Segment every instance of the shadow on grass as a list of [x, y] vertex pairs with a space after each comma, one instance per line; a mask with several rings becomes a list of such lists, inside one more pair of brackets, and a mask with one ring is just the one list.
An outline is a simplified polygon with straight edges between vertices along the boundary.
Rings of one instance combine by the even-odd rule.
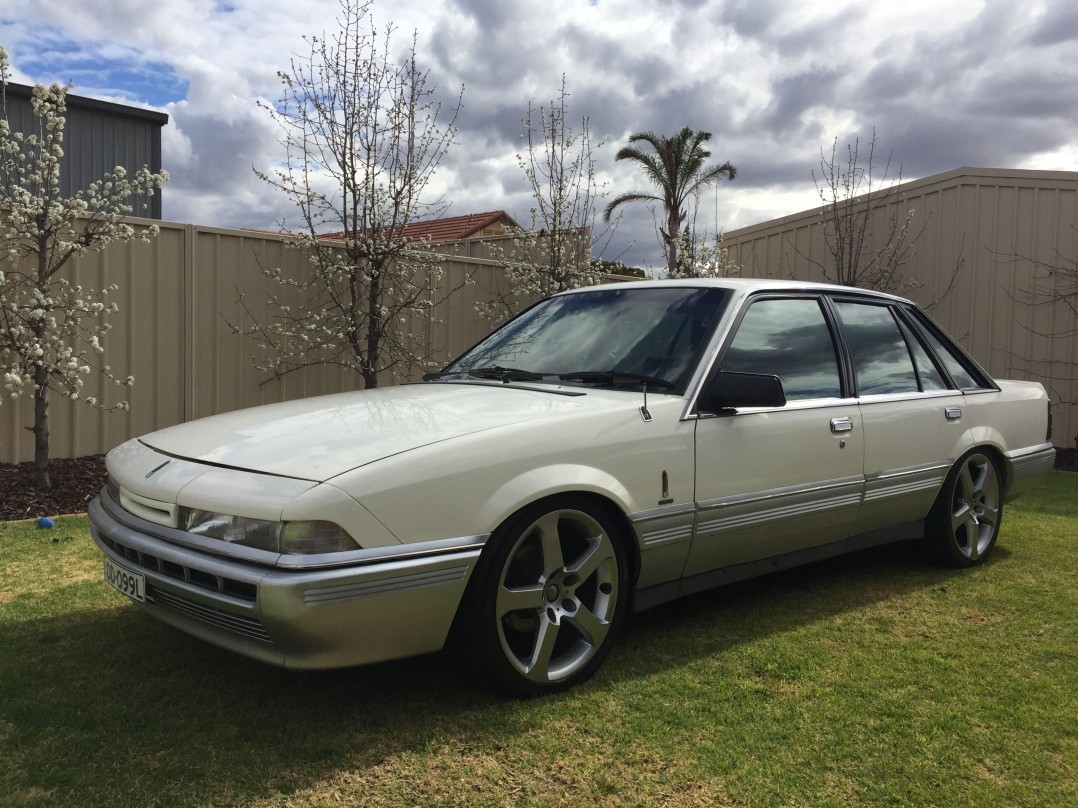
[[[904, 547], [890, 547], [820, 563], [704, 593], [632, 617], [599, 679], [567, 695], [521, 704], [489, 694], [457, 673], [448, 654], [356, 669], [307, 673], [287, 672], [223, 652], [157, 622], [105, 591], [103, 583], [78, 584], [50, 592], [43, 604], [70, 595], [71, 609], [59, 615], [0, 621], [0, 689], [0, 788], [17, 804], [138, 805], [231, 804], [285, 795], [345, 771], [368, 770], [394, 757], [440, 745], [494, 748], [593, 697], [738, 645], [926, 587], [937, 586], [961, 574], [913, 561]], [[992, 564], [1003, 560], [1007, 551], [999, 547]]]
[[[880, 602], [898, 599], [912, 592], [961, 582], [971, 571], [942, 567], [926, 559], [910, 545], [895, 543], [755, 578], [689, 596], [633, 616], [607, 664], [609, 677], [648, 675], [772, 635], [785, 633], [813, 623], [826, 622], [839, 615], [857, 612]], [[998, 544], [987, 562], [972, 574], [1006, 561], [1011, 552]], [[671, 643], [665, 638], [672, 634], [684, 635], [682, 640]], [[648, 652], [661, 644], [665, 652], [662, 656]], [[631, 656], [631, 664], [619, 666], [619, 662]]]
[[16, 804], [31, 803], [80, 805], [229, 804], [261, 795], [286, 794], [341, 767], [372, 766], [409, 748], [420, 748], [433, 737], [467, 732], [469, 712], [498, 704], [494, 698], [453, 678], [442, 655], [350, 670], [298, 673], [281, 670], [223, 652], [158, 622], [126, 604], [0, 625], [0, 683], [4, 693], [0, 713], [0, 787]]

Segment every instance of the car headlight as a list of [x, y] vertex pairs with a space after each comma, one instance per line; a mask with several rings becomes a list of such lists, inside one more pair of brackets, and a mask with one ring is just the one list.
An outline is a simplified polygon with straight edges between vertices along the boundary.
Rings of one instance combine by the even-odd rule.
[[180, 527], [190, 533], [239, 545], [275, 552], [290, 554], [309, 554], [356, 550], [361, 547], [345, 530], [335, 523], [319, 520], [288, 521], [284, 522], [256, 519], [184, 507], [180, 514]]

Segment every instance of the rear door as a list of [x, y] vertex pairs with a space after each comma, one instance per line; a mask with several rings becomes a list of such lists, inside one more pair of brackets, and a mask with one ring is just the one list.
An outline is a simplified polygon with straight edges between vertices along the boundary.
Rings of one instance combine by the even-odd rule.
[[833, 304], [848, 348], [864, 430], [865, 497], [853, 531], [858, 534], [920, 522], [927, 515], [951, 466], [969, 444], [964, 397], [946, 371], [929, 354], [894, 305], [881, 301], [835, 298]]

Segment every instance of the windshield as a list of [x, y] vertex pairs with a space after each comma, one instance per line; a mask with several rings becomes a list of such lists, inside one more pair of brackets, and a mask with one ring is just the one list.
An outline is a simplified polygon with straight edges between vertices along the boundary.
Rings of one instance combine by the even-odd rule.
[[564, 381], [610, 386], [653, 384], [658, 388], [681, 391], [712, 329], [724, 309], [730, 293], [726, 289], [677, 286], [622, 289], [612, 286], [546, 299], [501, 327], [450, 365], [438, 377], [469, 374], [486, 378], [494, 374], [503, 381]]

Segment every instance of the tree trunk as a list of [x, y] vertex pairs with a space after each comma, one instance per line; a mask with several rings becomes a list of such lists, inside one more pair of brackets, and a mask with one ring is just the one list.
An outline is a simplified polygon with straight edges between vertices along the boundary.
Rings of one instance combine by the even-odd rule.
[[676, 272], [678, 256], [677, 249], [677, 241], [680, 235], [680, 217], [675, 209], [669, 213], [667, 225], [667, 246], [668, 268], [668, 275], [672, 275]]
[[39, 365], [35, 370], [34, 423], [32, 430], [34, 434], [35, 453], [34, 466], [36, 487], [41, 490], [51, 490], [51, 481], [49, 475], [48, 379], [47, 369], [43, 365]]
[[[34, 397], [34, 425], [32, 429], [35, 437], [35, 457], [34, 462], [35, 484], [38, 489], [46, 491], [51, 490], [51, 481], [49, 475], [49, 445], [48, 400], [49, 376], [46, 362], [48, 354], [45, 344], [47, 311], [38, 319], [33, 319], [31, 327], [38, 345], [44, 350], [34, 371], [35, 392]], [[47, 297], [49, 275], [48, 254], [48, 238], [42, 225], [42, 234], [38, 240], [38, 256], [37, 287], [43, 299]], [[39, 226], [45, 223], [39, 221]]]
[[364, 381], [364, 390], [378, 387], [378, 377], [377, 372], [380, 355], [381, 339], [384, 326], [380, 308], [382, 285], [382, 266], [376, 264], [377, 269], [373, 272], [368, 286], [367, 307], [368, 314], [365, 353], [366, 361], [362, 363], [362, 369], [361, 374]]

